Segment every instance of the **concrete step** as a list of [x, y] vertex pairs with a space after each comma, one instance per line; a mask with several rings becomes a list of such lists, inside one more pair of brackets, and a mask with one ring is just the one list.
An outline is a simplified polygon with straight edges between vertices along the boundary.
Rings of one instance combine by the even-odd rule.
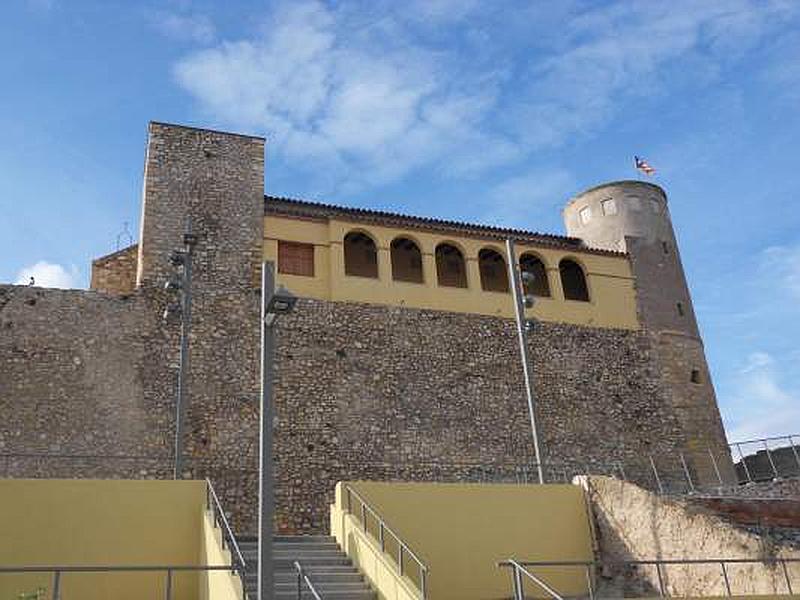
[[[340, 564], [338, 565], [321, 565], [303, 566], [310, 573], [317, 574], [320, 576], [324, 576], [343, 573], [358, 573], [357, 569], [351, 564]], [[273, 571], [276, 577], [285, 573], [295, 573], [294, 565], [290, 563], [282, 563], [279, 568], [274, 568]], [[248, 576], [257, 572], [257, 567], [255, 563], [251, 563], [248, 567], [246, 573]]]
[[[343, 553], [332, 536], [274, 536], [273, 541], [273, 572], [276, 593], [275, 600], [297, 600], [297, 573], [294, 566], [295, 561], [300, 562], [318, 591], [327, 600], [376, 600], [376, 595], [371, 590], [361, 574], [352, 564], [351, 560]], [[256, 538], [245, 538], [238, 541], [247, 566], [245, 577], [245, 590], [250, 600], [256, 598], [258, 554], [258, 546]], [[304, 583], [301, 600], [313, 600], [313, 595]]]
[[[321, 581], [333, 583], [361, 583], [365, 581], [363, 577], [356, 569], [350, 569], [346, 570], [321, 572], [314, 570], [308, 570], [309, 575], [313, 581]], [[280, 571], [273, 574], [276, 584], [296, 581], [296, 572]], [[245, 576], [250, 578], [250, 572]], [[255, 578], [256, 574], [253, 572], [252, 577]]]
[[299, 560], [312, 560], [316, 558], [322, 558], [334, 556], [341, 556], [341, 553], [337, 550], [306, 550], [302, 551], [294, 550], [288, 550], [276, 549], [273, 554], [273, 558], [296, 558]]
[[[376, 597], [375, 593], [367, 589], [363, 591], [325, 592], [323, 596], [324, 600], [374, 600]], [[296, 590], [289, 592], [278, 592], [274, 595], [275, 600], [289, 600], [297, 598]], [[314, 599], [314, 595], [306, 587], [301, 596], [301, 600]], [[319, 591], [320, 595], [323, 595], [323, 592]]]
[[[306, 571], [313, 581], [340, 582], [355, 582], [364, 581], [362, 576], [354, 567], [350, 567], [337, 570], [328, 570], [306, 569]], [[283, 583], [296, 580], [296, 572], [293, 568], [292, 570], [278, 571], [273, 574], [275, 581]], [[257, 572], [253, 571], [245, 573], [245, 580], [257, 579]]]
[[[336, 543], [335, 536], [315, 535], [288, 536], [282, 535], [275, 535], [273, 538], [273, 544], [290, 543]], [[237, 542], [241, 545], [251, 545], [255, 547], [257, 546], [257, 539], [251, 536], [243, 536], [241, 537], [237, 537]]]

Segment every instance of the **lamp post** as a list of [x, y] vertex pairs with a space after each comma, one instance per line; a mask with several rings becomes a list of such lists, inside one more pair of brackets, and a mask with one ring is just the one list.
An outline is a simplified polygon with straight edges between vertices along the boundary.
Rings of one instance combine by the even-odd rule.
[[173, 274], [164, 286], [167, 291], [180, 293], [180, 304], [171, 303], [165, 308], [164, 319], [168, 320], [179, 313], [181, 319], [180, 354], [176, 400], [176, 420], [174, 450], [173, 478], [178, 479], [182, 476], [183, 468], [183, 452], [186, 405], [186, 378], [189, 368], [189, 337], [191, 325], [192, 290], [192, 260], [194, 248], [197, 242], [197, 237], [192, 231], [191, 220], [188, 219], [183, 237], [184, 249], [173, 251], [170, 256], [170, 263], [176, 269], [181, 268], [180, 272]]
[[523, 370], [530, 421], [539, 483], [544, 484], [543, 468], [541, 461], [535, 406], [535, 395], [532, 378], [532, 367], [528, 351], [527, 336], [530, 324], [524, 319], [524, 308], [531, 308], [535, 302], [532, 294], [526, 294], [524, 288], [526, 282], [529, 286], [533, 281], [533, 273], [522, 273], [516, 259], [514, 245], [512, 239], [507, 239], [506, 244], [509, 282], [515, 307], [515, 311], [521, 362]]
[[272, 397], [274, 356], [274, 324], [277, 316], [291, 312], [298, 299], [282, 286], [275, 291], [274, 276], [274, 264], [267, 260], [262, 264], [261, 347], [260, 437], [259, 470], [259, 505], [258, 572], [257, 576], [258, 592], [257, 600], [271, 600], [274, 596], [274, 575], [272, 565], [274, 499], [272, 442], [273, 438], [273, 401]]

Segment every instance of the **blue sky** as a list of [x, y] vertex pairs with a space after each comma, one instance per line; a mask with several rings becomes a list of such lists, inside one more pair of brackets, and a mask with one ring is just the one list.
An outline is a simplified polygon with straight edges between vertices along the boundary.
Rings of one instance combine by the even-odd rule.
[[533, 2], [426, 0], [345, 2], [167, 1], [9, 0], [0, 23], [0, 210], [0, 281], [24, 281], [34, 271], [40, 284], [86, 287], [91, 258], [113, 251], [125, 224], [137, 236], [146, 123], [152, 119], [265, 135], [268, 139], [266, 183], [267, 193], [562, 233], [560, 209], [568, 197], [599, 182], [637, 176], [631, 166], [633, 153], [644, 155], [659, 171], [653, 180], [666, 188], [729, 437], [800, 433], [800, 180], [797, 166], [800, 125], [800, 1], [728, 0], [649, 2]]

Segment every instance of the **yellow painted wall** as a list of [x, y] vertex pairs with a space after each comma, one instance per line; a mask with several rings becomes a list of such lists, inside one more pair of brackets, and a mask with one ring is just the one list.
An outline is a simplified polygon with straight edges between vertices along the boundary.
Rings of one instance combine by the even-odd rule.
[[[277, 262], [278, 240], [312, 243], [315, 247], [315, 277], [307, 277], [277, 273], [277, 280], [299, 296], [326, 300], [395, 305], [498, 316], [513, 318], [514, 310], [510, 293], [487, 292], [481, 289], [477, 256], [481, 248], [493, 248], [505, 256], [504, 246], [496, 241], [371, 225], [366, 225], [333, 219], [322, 221], [267, 215], [264, 226], [264, 259]], [[542, 320], [594, 326], [633, 329], [638, 328], [634, 282], [628, 259], [622, 256], [612, 256], [517, 244], [517, 256], [527, 251], [535, 253], [542, 259], [547, 269], [551, 293], [551, 298], [538, 298], [535, 307], [528, 311], [529, 316]], [[363, 231], [374, 239], [378, 248], [379, 279], [345, 276], [342, 239], [351, 231]], [[416, 242], [422, 251], [424, 284], [392, 281], [390, 250], [391, 241], [398, 236], [408, 237]], [[436, 282], [435, 247], [442, 242], [448, 242], [460, 248], [466, 260], [468, 289], [439, 287]], [[582, 265], [586, 274], [591, 302], [564, 300], [558, 269], [559, 261], [569, 257]]]
[[[205, 505], [205, 481], [49, 480], [8, 480], [0, 480], [0, 566], [34, 565], [106, 565], [201, 564], [201, 520]], [[62, 575], [62, 597], [66, 600], [80, 600], [164, 598], [165, 573], [69, 574]], [[20, 593], [30, 593], [40, 586], [52, 591], [52, 575], [19, 575], [1, 574], [0, 579], [0, 598], [17, 598]], [[175, 600], [198, 598], [198, 575], [185, 573], [174, 575], [173, 591]]]
[[[496, 567], [497, 562], [510, 558], [526, 560], [592, 560], [593, 555], [590, 522], [582, 489], [571, 485], [447, 484], [426, 483], [356, 482], [351, 484], [430, 568], [428, 581], [429, 597], [433, 600], [456, 598], [464, 600], [510, 597], [511, 592], [509, 571]], [[361, 524], [345, 513], [346, 501], [341, 482], [336, 488], [336, 505], [332, 507], [332, 534], [358, 565], [363, 560], [365, 575], [378, 574], [381, 579], [370, 579], [375, 587], [383, 586], [381, 594], [388, 600], [406, 600], [406, 596], [395, 591], [397, 584], [387, 583], [386, 569], [376, 563], [377, 544], [374, 535], [367, 539], [358, 530]], [[579, 595], [587, 593], [585, 577], [571, 569], [556, 568], [538, 573], [565, 595]], [[407, 561], [412, 581], [417, 579], [414, 563]], [[374, 532], [373, 521], [368, 519], [369, 529]], [[396, 554], [396, 549], [389, 547], [390, 554]], [[354, 498], [354, 510], [359, 510]]]
[[[227, 571], [207, 571], [199, 574], [199, 600], [243, 600], [244, 596], [240, 578], [234, 572]], [[225, 565], [232, 564], [231, 555], [229, 548], [223, 549], [221, 528], [214, 525], [213, 518], [209, 511], [204, 511], [202, 519], [202, 546], [200, 558], [200, 564], [209, 565]]]

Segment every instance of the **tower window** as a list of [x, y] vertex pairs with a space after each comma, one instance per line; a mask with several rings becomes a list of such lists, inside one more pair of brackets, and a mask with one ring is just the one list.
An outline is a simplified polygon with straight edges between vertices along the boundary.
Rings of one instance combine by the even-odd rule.
[[685, 315], [683, 304], [680, 302], [679, 301], [676, 305], [677, 311], [680, 317]]
[[662, 241], [661, 243], [663, 252], [665, 255], [669, 254], [669, 246], [667, 242], [666, 241]]
[[696, 384], [700, 384], [701, 382], [701, 375], [699, 370], [694, 368], [691, 372], [690, 379], [692, 383]]
[[559, 264], [559, 268], [563, 292], [565, 299], [588, 302], [589, 300], [589, 293], [585, 275], [580, 265], [573, 261], [568, 259], [563, 259]]
[[592, 216], [591, 207], [587, 206], [579, 211], [580, 220], [582, 224], [587, 224], [590, 220]]
[[314, 276], [314, 248], [313, 244], [300, 243], [285, 241], [278, 241], [278, 273], [312, 277]]
[[651, 208], [654, 213], [659, 214], [661, 211], [661, 205], [659, 201], [654, 198], [650, 198], [650, 204]]
[[609, 198], [601, 201], [602, 210], [604, 215], [617, 215], [617, 207], [614, 198]]
[[377, 249], [375, 242], [368, 235], [358, 232], [349, 232], [344, 239], [344, 248], [345, 270], [345, 275], [373, 278], [378, 278], [378, 272]]
[[494, 250], [485, 248], [479, 251], [479, 269], [482, 289], [486, 291], [505, 292], [509, 292], [508, 277], [505, 260], [502, 255]]

